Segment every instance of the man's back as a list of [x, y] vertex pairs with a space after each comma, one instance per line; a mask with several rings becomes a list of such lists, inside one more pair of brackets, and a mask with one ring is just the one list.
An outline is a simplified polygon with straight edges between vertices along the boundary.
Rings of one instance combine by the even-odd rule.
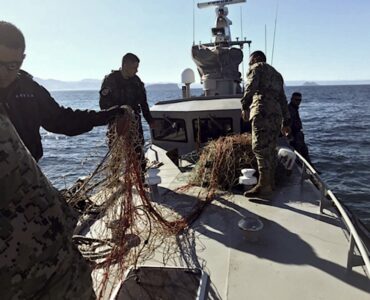
[[[90, 270], [73, 244], [71, 240], [76, 219], [71, 210], [43, 175], [34, 160], [24, 146], [10, 121], [2, 105], [0, 103], [0, 188], [1, 192], [0, 213], [1, 228], [0, 233], [0, 287], [2, 299], [25, 299], [46, 298], [54, 296], [58, 299], [65, 297], [69, 299], [89, 299], [93, 294], [91, 283]], [[77, 280], [81, 282], [77, 285]]]
[[250, 88], [254, 91], [252, 103], [250, 107], [251, 113], [250, 119], [255, 115], [260, 114], [267, 116], [272, 114], [276, 114], [281, 116], [283, 112], [281, 108], [282, 102], [286, 107], [286, 99], [283, 86], [284, 85], [282, 76], [273, 67], [268, 64], [263, 62], [259, 62], [252, 65], [247, 78], [248, 84], [250, 81]]

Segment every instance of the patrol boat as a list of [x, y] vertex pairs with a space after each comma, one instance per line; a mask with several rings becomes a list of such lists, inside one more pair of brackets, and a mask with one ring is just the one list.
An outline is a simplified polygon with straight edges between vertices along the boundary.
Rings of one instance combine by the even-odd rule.
[[[366, 238], [359, 233], [359, 226], [310, 164], [299, 153], [288, 150], [285, 157], [285, 166], [291, 172], [277, 188], [270, 199], [249, 199], [236, 192], [219, 192], [187, 229], [186, 238], [178, 238], [179, 251], [172, 254], [170, 260], [164, 260], [161, 254], [166, 252], [165, 245], [157, 247], [154, 254], [141, 265], [136, 265], [124, 276], [116, 280], [109, 295], [109, 299], [357, 299], [370, 299], [370, 271], [369, 250]], [[203, 83], [204, 96], [191, 97], [190, 83], [194, 82], [194, 73], [188, 69], [183, 72], [183, 98], [158, 102], [150, 109], [157, 125], [151, 132], [152, 143], [145, 154], [153, 167], [149, 171], [148, 182], [153, 203], [179, 214], [199, 201], [198, 195], [207, 189], [202, 187], [187, 186], [189, 175], [196, 163], [199, 150], [210, 141], [226, 135], [242, 133], [248, 130], [241, 119], [241, 97], [239, 65], [243, 58], [242, 46], [252, 44], [247, 40], [232, 41], [230, 31], [231, 20], [227, 18], [229, 5], [247, 2], [244, 0], [222, 0], [198, 4], [198, 8], [216, 6], [216, 26], [212, 29], [213, 43], [193, 45], [192, 54]], [[90, 233], [95, 229], [99, 224], [90, 226]]]

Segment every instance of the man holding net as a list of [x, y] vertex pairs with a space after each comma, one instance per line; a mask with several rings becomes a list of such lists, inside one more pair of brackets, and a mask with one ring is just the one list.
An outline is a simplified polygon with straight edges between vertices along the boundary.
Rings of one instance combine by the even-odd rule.
[[40, 126], [50, 132], [72, 136], [78, 135], [92, 130], [96, 126], [101, 126], [106, 124], [117, 116], [124, 113], [123, 109], [119, 107], [113, 107], [107, 110], [97, 112], [92, 110], [74, 110], [60, 106], [53, 98], [47, 90], [34, 81], [31, 75], [20, 69], [25, 58], [25, 39], [22, 32], [14, 25], [5, 21], [0, 21], [0, 103], [4, 103], [4, 108], [23, 142], [37, 162], [43, 156], [43, 150], [41, 142]]
[[146, 168], [146, 162], [144, 156], [144, 139], [141, 121], [141, 112], [151, 128], [154, 122], [150, 112], [148, 102], [147, 103], [146, 91], [143, 83], [137, 75], [140, 60], [134, 53], [126, 53], [122, 59], [122, 65], [120, 70], [113, 71], [104, 78], [100, 92], [100, 105], [101, 109], [108, 109], [116, 105], [126, 105], [132, 108], [136, 118], [137, 124], [137, 133], [136, 140], [133, 136], [133, 142], [141, 165], [142, 179], [143, 181]]

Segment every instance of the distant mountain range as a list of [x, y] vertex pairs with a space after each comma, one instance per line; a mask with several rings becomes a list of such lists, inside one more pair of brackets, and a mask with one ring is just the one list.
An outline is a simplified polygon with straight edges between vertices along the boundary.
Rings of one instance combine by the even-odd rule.
[[287, 81], [285, 82], [287, 86], [323, 86], [328, 85], [326, 86], [345, 85], [370, 85], [370, 80], [339, 80], [335, 81]]
[[[53, 91], [60, 90], [99, 90], [101, 86], [102, 81], [97, 79], [85, 79], [78, 81], [64, 81], [52, 79], [43, 79], [35, 77], [34, 79], [40, 84], [49, 90]], [[370, 80], [354, 80], [352, 81], [290, 81], [286, 81], [286, 86], [306, 86], [329, 85], [370, 85]], [[176, 90], [180, 89], [181, 84], [173, 83], [149, 83], [145, 85], [147, 90], [155, 91], [168, 90]], [[201, 86], [198, 82], [191, 86], [194, 88], [201, 88]]]
[[[41, 85], [47, 89], [52, 91], [61, 90], [100, 90], [102, 82], [102, 80], [94, 79], [85, 79], [78, 81], [63, 81], [52, 79], [43, 79], [35, 77], [34, 79]], [[174, 83], [154, 83], [150, 84], [145, 84], [147, 90], [159, 91], [162, 90], [178, 90], [179, 88], [178, 84]]]

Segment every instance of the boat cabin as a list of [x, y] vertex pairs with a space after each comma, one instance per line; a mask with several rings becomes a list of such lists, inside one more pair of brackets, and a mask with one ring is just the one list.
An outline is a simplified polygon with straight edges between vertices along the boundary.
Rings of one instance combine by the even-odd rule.
[[155, 128], [151, 130], [152, 143], [167, 151], [177, 149], [179, 155], [184, 155], [202, 147], [206, 143], [219, 137], [248, 131], [249, 124], [242, 121], [241, 116], [241, 106], [240, 101], [241, 95], [226, 97], [197, 97], [186, 99], [163, 101], [156, 104], [151, 108], [151, 112], [156, 124]]

